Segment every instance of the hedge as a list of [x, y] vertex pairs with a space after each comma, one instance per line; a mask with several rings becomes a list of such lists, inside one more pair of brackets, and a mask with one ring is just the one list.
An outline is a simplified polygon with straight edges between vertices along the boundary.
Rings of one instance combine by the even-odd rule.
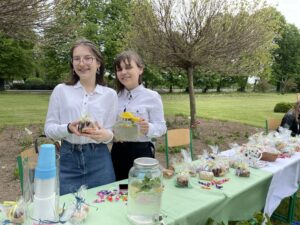
[[274, 112], [280, 113], [284, 113], [288, 112], [291, 108], [293, 108], [295, 103], [279, 102], [281, 103], [277, 103], [274, 108]]

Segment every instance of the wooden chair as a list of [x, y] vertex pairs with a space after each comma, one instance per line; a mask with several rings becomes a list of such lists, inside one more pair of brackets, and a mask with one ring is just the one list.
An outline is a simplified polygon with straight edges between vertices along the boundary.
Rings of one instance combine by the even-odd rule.
[[266, 134], [268, 134], [270, 130], [274, 130], [272, 131], [278, 130], [276, 129], [280, 126], [281, 122], [281, 119], [274, 118], [270, 118], [266, 120], [265, 123]]
[[188, 128], [183, 128], [185, 129], [175, 129], [167, 130], [167, 132], [165, 136], [165, 145], [166, 163], [167, 169], [169, 166], [169, 148], [172, 147], [189, 146], [191, 157], [193, 160], [193, 151], [192, 134], [192, 130]]
[[28, 163], [28, 167], [32, 169], [32, 171], [33, 171], [36, 165], [38, 156], [36, 152], [35, 148], [32, 148], [25, 150], [20, 153], [17, 157], [17, 162], [19, 171], [20, 183], [22, 194], [24, 190], [24, 167], [23, 163], [25, 162]]

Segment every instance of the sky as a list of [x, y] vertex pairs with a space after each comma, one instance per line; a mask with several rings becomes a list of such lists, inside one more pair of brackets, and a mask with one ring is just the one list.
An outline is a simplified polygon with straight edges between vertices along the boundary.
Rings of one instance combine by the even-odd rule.
[[267, 0], [267, 2], [276, 7], [285, 17], [287, 22], [296, 25], [300, 30], [300, 1], [298, 0]]

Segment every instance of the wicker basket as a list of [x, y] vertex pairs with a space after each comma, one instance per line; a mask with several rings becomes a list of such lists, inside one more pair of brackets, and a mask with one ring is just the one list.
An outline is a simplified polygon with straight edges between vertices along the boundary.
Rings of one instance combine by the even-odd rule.
[[277, 153], [263, 152], [262, 155], [261, 160], [272, 162], [276, 160], [279, 154]]

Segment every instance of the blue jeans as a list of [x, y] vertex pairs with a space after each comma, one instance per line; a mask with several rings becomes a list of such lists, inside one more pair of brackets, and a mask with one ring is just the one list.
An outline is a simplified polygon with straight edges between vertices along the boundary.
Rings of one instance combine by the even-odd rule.
[[71, 192], [75, 192], [83, 185], [87, 185], [87, 188], [91, 188], [110, 183], [115, 181], [115, 175], [112, 163], [111, 156], [106, 144], [96, 144], [92, 143], [80, 145], [78, 144], [72, 144], [66, 141], [63, 141], [60, 150], [60, 196]]

